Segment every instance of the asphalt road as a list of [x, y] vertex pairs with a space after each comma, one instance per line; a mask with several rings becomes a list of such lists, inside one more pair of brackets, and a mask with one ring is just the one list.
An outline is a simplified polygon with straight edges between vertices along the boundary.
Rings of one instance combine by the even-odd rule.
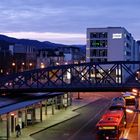
[[[113, 97], [120, 96], [120, 93], [96, 93], [96, 96], [100, 96], [102, 98], [88, 105], [77, 110], [76, 111], [80, 113], [80, 115], [72, 119], [55, 126], [31, 136], [36, 140], [95, 140], [95, 126], [98, 121], [102, 115], [108, 107], [108, 105]], [[129, 114], [127, 112], [127, 127], [124, 132], [122, 136], [123, 140], [138, 140], [138, 120], [137, 115], [139, 114], [135, 113]], [[89, 95], [84, 93], [80, 95], [82, 98], [87, 96]]]
[[70, 120], [60, 124], [54, 127], [47, 129], [46, 130], [41, 132], [34, 135], [33, 136], [34, 139], [37, 140], [74, 140], [95, 140], [95, 126], [97, 122], [100, 118], [100, 117], [104, 112], [108, 106], [108, 105], [110, 101], [109, 99], [102, 98], [104, 99], [100, 99], [76, 111], [80, 113], [80, 115]]

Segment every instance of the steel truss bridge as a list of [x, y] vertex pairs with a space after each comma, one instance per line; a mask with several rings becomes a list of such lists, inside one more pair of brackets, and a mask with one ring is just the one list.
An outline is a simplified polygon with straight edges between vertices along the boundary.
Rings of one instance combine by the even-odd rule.
[[17, 92], [15, 93], [27, 92], [25, 93], [36, 92], [53, 92], [60, 91], [64, 92], [71, 91], [123, 91], [130, 90], [133, 88], [140, 88], [140, 75], [138, 71], [140, 70], [140, 61], [113, 61], [109, 62], [87, 63], [76, 64], [64, 65], [49, 67], [41, 69], [35, 69], [30, 71], [26, 71], [10, 75], [2, 76], [0, 78], [0, 93]]

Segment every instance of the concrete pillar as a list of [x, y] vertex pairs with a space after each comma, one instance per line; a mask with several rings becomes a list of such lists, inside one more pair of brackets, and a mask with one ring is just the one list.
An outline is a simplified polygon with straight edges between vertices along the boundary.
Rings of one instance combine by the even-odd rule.
[[36, 119], [35, 110], [35, 105], [33, 105], [32, 110], [31, 117], [32, 115], [31, 120], [32, 118], [32, 123], [33, 125]]
[[69, 95], [67, 91], [66, 95], [67, 93], [67, 108], [69, 105], [69, 100], [68, 102], [69, 98]]
[[27, 108], [25, 108], [25, 125], [27, 128]]
[[61, 95], [61, 108], [65, 107], [63, 105], [63, 95]]
[[45, 102], [45, 115], [47, 115], [47, 99]]
[[42, 100], [40, 103], [40, 120], [42, 123]]
[[58, 103], [57, 98], [58, 97], [54, 97], [55, 100], [54, 105], [54, 106], [56, 110], [58, 106], [56, 105], [58, 104], [57, 101]]
[[10, 129], [9, 126], [10, 126], [9, 122], [10, 124], [9, 119], [9, 114], [8, 112], [6, 117], [7, 119], [7, 140], [9, 139], [10, 135]]
[[72, 94], [73, 93], [69, 92], [70, 102], [70, 107], [72, 104]]
[[51, 102], [52, 104], [52, 115], [54, 115], [54, 98], [53, 97]]

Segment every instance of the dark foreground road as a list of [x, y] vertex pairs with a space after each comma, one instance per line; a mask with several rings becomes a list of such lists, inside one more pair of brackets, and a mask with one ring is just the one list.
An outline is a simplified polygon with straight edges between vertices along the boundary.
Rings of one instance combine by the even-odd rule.
[[[93, 102], [88, 105], [77, 110], [76, 111], [81, 114], [80, 115], [72, 119], [55, 126], [31, 136], [36, 140], [95, 140], [95, 126], [101, 116], [105, 111], [108, 107], [108, 105], [113, 97], [121, 95], [117, 93], [98, 93], [97, 95], [102, 97], [102, 98]], [[137, 115], [139, 114], [135, 113], [131, 113], [133, 114], [127, 114], [128, 125], [123, 135], [122, 136], [123, 139], [128, 140], [138, 140], [137, 134], [138, 132], [138, 127], [137, 122], [138, 124]]]
[[107, 99], [100, 99], [80, 109], [77, 110], [75, 110], [81, 114], [75, 118], [72, 119], [66, 122], [60, 124], [54, 127], [47, 129], [46, 130], [41, 132], [34, 135], [33, 136], [34, 139], [37, 140], [74, 140], [95, 140], [95, 126], [101, 115], [103, 114], [107, 107], [110, 101]]

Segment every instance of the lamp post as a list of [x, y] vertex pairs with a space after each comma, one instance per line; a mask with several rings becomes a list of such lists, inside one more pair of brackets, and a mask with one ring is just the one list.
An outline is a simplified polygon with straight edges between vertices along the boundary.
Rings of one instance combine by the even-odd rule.
[[45, 68], [45, 66], [43, 62], [42, 61], [40, 67], [41, 69]]
[[33, 64], [30, 62], [29, 65], [29, 70], [32, 69]]
[[12, 70], [14, 74], [16, 71], [16, 63], [14, 61], [12, 64]]

